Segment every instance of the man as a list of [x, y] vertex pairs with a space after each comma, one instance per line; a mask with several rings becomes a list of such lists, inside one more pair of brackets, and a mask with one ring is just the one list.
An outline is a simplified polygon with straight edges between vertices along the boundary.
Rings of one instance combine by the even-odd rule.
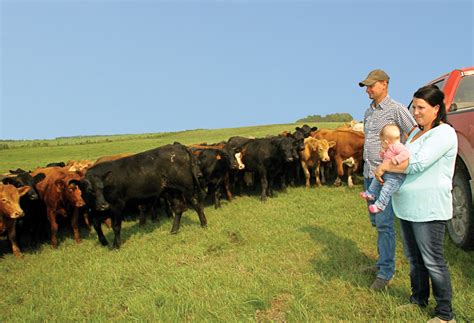
[[[367, 189], [371, 181], [374, 177], [374, 170], [382, 161], [380, 155], [381, 146], [379, 134], [382, 128], [387, 124], [396, 124], [400, 129], [403, 134], [409, 134], [417, 125], [413, 117], [405, 106], [393, 100], [388, 94], [389, 76], [382, 70], [378, 69], [370, 72], [366, 78], [358, 84], [361, 87], [366, 87], [366, 91], [369, 97], [372, 101], [364, 116], [364, 129], [365, 137], [363, 159], [364, 157], [364, 188]], [[385, 210], [376, 214], [369, 213], [370, 220], [372, 224], [377, 230], [378, 235], [377, 242], [377, 246], [379, 257], [374, 267], [367, 268], [370, 270], [377, 273], [376, 279], [369, 288], [376, 290], [380, 290], [385, 289], [395, 273], [395, 256], [396, 236], [394, 226], [394, 215], [391, 203], [390, 201]], [[369, 204], [374, 203], [371, 200]]]

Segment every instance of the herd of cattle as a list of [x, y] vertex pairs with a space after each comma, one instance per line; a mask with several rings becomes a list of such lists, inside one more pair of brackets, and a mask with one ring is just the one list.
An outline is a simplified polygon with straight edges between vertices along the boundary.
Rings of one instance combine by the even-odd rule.
[[283, 189], [290, 185], [298, 184], [303, 170], [306, 186], [310, 187], [310, 170], [314, 170], [317, 187], [325, 182], [325, 172], [319, 167], [335, 165], [337, 172], [335, 185], [340, 185], [342, 177], [347, 170], [348, 185], [352, 186], [351, 173], [356, 170], [362, 161], [364, 138], [363, 132], [354, 130], [349, 124], [334, 130], [312, 128], [305, 125], [295, 128], [295, 132], [284, 132], [276, 136], [261, 138], [232, 137], [227, 141], [214, 144], [183, 145], [179, 143], [170, 144], [136, 154], [123, 154], [103, 157], [94, 162], [88, 161], [76, 161], [53, 163], [33, 171], [15, 170], [1, 176], [0, 191], [0, 233], [7, 233], [14, 255], [21, 256], [17, 235], [28, 236], [32, 245], [48, 236], [53, 247], [57, 247], [58, 219], [70, 219], [75, 241], [80, 243], [79, 218], [90, 228], [92, 224], [102, 245], [108, 244], [102, 230], [102, 223], [112, 227], [114, 235], [113, 248], [119, 248], [121, 243], [121, 225], [125, 211], [133, 208], [138, 210], [140, 223], [145, 222], [145, 214], [151, 213], [152, 219], [156, 219], [157, 208], [162, 207], [170, 218], [174, 216], [171, 233], [178, 233], [182, 213], [190, 206], [198, 213], [201, 226], [207, 226], [203, 203], [206, 196], [211, 197], [216, 208], [220, 207], [220, 198], [222, 191], [230, 202], [233, 189], [241, 191], [259, 178], [261, 186], [260, 198], [264, 202], [276, 186]]

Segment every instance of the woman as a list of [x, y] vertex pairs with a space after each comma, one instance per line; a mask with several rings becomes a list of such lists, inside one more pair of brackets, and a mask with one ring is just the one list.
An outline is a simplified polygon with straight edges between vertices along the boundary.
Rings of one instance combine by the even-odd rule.
[[415, 93], [412, 104], [414, 116], [419, 128], [414, 130], [407, 139], [406, 145], [411, 155], [410, 159], [398, 165], [384, 161], [376, 170], [375, 175], [379, 181], [383, 182], [382, 177], [385, 171], [396, 172], [408, 174], [399, 191], [392, 196], [393, 207], [396, 215], [400, 220], [404, 252], [410, 263], [411, 296], [409, 301], [424, 308], [428, 303], [430, 293], [429, 280], [431, 279], [433, 294], [437, 303], [435, 310], [435, 317], [427, 322], [455, 322], [451, 304], [452, 300], [452, 291], [450, 275], [444, 256], [443, 245], [446, 223], [452, 216], [452, 181], [457, 151], [457, 139], [455, 131], [447, 122], [444, 94], [434, 85], [429, 85], [421, 88]]

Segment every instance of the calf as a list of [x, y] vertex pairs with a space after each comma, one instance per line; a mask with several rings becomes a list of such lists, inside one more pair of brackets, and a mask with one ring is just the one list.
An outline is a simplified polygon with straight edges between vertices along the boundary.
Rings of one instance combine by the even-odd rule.
[[50, 224], [51, 232], [51, 243], [53, 248], [57, 248], [58, 245], [57, 234], [58, 229], [57, 216], [59, 214], [67, 218], [69, 208], [72, 209], [71, 223], [73, 230], [74, 238], [77, 243], [81, 242], [78, 226], [79, 208], [83, 207], [85, 203], [81, 196], [81, 192], [78, 186], [79, 180], [81, 179], [80, 175], [74, 172], [69, 172], [66, 167], [62, 168], [58, 167], [44, 168], [37, 169], [32, 173], [35, 175], [40, 172], [45, 174], [45, 179], [37, 184], [36, 187], [41, 199], [46, 206], [46, 210], [47, 218]]
[[108, 244], [101, 227], [101, 221], [104, 216], [110, 216], [112, 220], [112, 228], [114, 232], [113, 248], [119, 248], [121, 244], [121, 232], [122, 212], [127, 202], [134, 201], [140, 204], [167, 194], [171, 200], [171, 207], [176, 214], [174, 220], [171, 233], [178, 233], [181, 217], [184, 209], [183, 205], [191, 204], [198, 214], [201, 226], [206, 227], [207, 223], [201, 202], [203, 192], [198, 178], [201, 174], [198, 166], [191, 152], [183, 145], [177, 143], [164, 146], [123, 158], [98, 164], [88, 169], [84, 177], [80, 182], [80, 187], [84, 193], [84, 197], [93, 212], [91, 214], [92, 221], [100, 242], [104, 245]]
[[6, 184], [0, 183], [0, 233], [7, 232], [10, 243], [11, 242], [13, 254], [17, 257], [21, 257], [21, 252], [18, 246], [16, 236], [16, 220], [24, 215], [24, 213], [19, 204], [20, 197], [28, 193], [31, 187], [27, 186], [17, 188], [10, 184]]
[[304, 140], [305, 145], [305, 149], [302, 151], [300, 151], [300, 159], [302, 168], [303, 168], [306, 180], [306, 187], [309, 188], [310, 186], [310, 173], [308, 168], [314, 168], [314, 173], [316, 180], [316, 186], [321, 186], [320, 176], [320, 162], [329, 162], [330, 160], [328, 153], [329, 149], [335, 146], [337, 144], [333, 141], [328, 142], [326, 139], [317, 139], [310, 137]]

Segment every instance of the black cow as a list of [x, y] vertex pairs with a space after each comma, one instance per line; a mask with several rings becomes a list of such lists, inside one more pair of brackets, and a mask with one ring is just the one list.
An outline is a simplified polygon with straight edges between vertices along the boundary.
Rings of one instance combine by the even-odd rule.
[[52, 163], [49, 163], [45, 166], [48, 167], [64, 167], [67, 165], [63, 162], [50, 162]]
[[280, 178], [282, 182], [283, 187], [286, 187], [285, 175], [288, 164], [297, 158], [297, 153], [291, 140], [286, 137], [278, 137], [251, 139], [240, 137], [233, 137], [228, 141], [231, 146], [241, 145], [242, 153], [242, 160], [245, 166], [245, 171], [257, 173], [259, 176], [262, 188], [261, 196], [261, 200], [265, 201], [272, 192], [272, 188], [274, 180]]
[[29, 172], [17, 170], [13, 175], [2, 179], [3, 184], [10, 184], [18, 188], [25, 186], [29, 186], [30, 188], [27, 193], [20, 198], [20, 206], [25, 215], [17, 220], [16, 225], [16, 229], [18, 237], [18, 241], [22, 242], [22, 238], [26, 237], [30, 245], [35, 245], [40, 241], [47, 237], [48, 223], [44, 211], [45, 211], [44, 206], [40, 200], [39, 195], [35, 188], [36, 184], [42, 181], [45, 177], [45, 173], [39, 173], [33, 177]]
[[88, 169], [84, 177], [79, 183], [84, 199], [91, 209], [91, 218], [99, 240], [104, 246], [108, 243], [102, 231], [101, 224], [104, 217], [111, 216], [114, 235], [113, 248], [119, 248], [121, 243], [120, 235], [122, 218], [122, 212], [127, 202], [135, 202], [139, 204], [144, 204], [163, 195], [168, 198], [175, 215], [171, 233], [175, 233], [179, 230], [180, 220], [186, 205], [190, 203], [199, 215], [201, 226], [206, 227], [207, 221], [201, 203], [203, 192], [198, 179], [200, 173], [199, 168], [192, 154], [188, 148], [178, 143], [167, 145], [127, 157], [98, 164]]
[[195, 145], [190, 147], [191, 150], [196, 157], [200, 169], [203, 175], [201, 179], [201, 184], [203, 188], [207, 188], [207, 194], [213, 197], [214, 203], [216, 209], [220, 207], [220, 192], [222, 188], [225, 192], [229, 201], [233, 198], [229, 187], [229, 174], [230, 170], [244, 169], [244, 165], [238, 162], [235, 156], [235, 152], [233, 149], [219, 148], [212, 148], [216, 146], [197, 146]]
[[295, 132], [291, 133], [286, 133], [286, 136], [292, 140], [294, 147], [298, 153], [298, 157], [293, 162], [288, 165], [287, 179], [290, 185], [294, 186], [296, 182], [300, 183], [302, 179], [301, 172], [301, 164], [299, 160], [299, 152], [305, 149], [304, 140], [305, 138], [309, 137], [311, 132], [317, 130], [317, 127], [310, 127], [306, 124], [301, 127], [296, 127]]
[[310, 133], [315, 131], [319, 128], [315, 127], [311, 127], [306, 124], [305, 124], [300, 128], [301, 127], [297, 127], [295, 128], [296, 132], [301, 132], [304, 136], [304, 138], [306, 138], [310, 136]]

